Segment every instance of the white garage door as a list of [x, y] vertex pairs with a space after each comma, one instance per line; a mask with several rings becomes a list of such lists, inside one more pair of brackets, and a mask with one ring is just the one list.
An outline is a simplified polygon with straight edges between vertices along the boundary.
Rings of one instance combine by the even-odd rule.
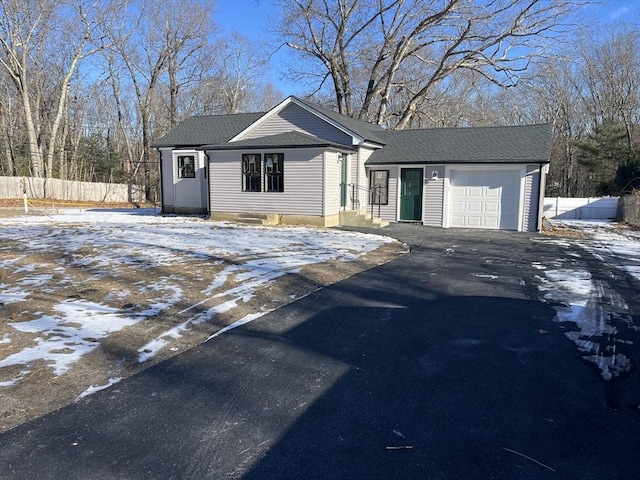
[[452, 170], [450, 174], [449, 223], [451, 227], [518, 230], [518, 219], [520, 192], [520, 172], [516, 170]]

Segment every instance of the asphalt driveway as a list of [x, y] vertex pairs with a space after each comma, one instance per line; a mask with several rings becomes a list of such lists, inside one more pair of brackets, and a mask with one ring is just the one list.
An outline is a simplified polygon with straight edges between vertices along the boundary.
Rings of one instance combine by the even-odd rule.
[[[571, 243], [554, 242], [535, 234], [447, 230], [395, 224], [382, 231], [411, 245], [410, 254], [319, 291], [59, 411], [0, 435], [0, 478], [5, 479], [467, 479], [623, 479], [640, 477], [640, 383], [637, 366], [640, 358], [640, 303], [637, 283]], [[617, 347], [632, 361], [630, 370], [607, 381], [566, 336], [569, 326], [557, 322], [553, 302], [543, 301], [539, 279], [541, 265], [578, 261], [625, 301], [626, 315], [611, 315], [610, 322], [623, 322], [633, 334]]]

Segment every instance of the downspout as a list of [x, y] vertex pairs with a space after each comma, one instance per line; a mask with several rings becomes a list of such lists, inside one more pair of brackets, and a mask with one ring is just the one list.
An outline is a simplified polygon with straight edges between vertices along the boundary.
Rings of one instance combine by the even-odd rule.
[[322, 175], [322, 206], [321, 215], [324, 223], [326, 214], [326, 206], [327, 200], [326, 196], [327, 188], [327, 153], [324, 149], [323, 154], [323, 159], [322, 166], [323, 170]]
[[351, 208], [355, 207], [358, 212], [361, 208], [360, 195], [360, 174], [361, 152], [361, 147], [359, 147], [357, 151], [356, 160], [356, 169], [355, 194], [354, 192], [355, 198]]
[[211, 214], [211, 197], [210, 199], [211, 188], [210, 159], [209, 155], [205, 149], [204, 153], [206, 160], [205, 173], [207, 180], [207, 186], [206, 197], [207, 207], [206, 205], [207, 212], [207, 216], [210, 220]]
[[541, 162], [539, 170], [539, 185], [538, 200], [537, 223], [536, 228], [539, 234], [542, 230], [543, 226], [542, 217], [544, 209], [544, 198], [546, 187], [546, 174], [545, 170], [548, 164], [542, 164]]
[[164, 207], [164, 184], [163, 179], [162, 154], [161, 150], [158, 148], [155, 150], [158, 152], [159, 156], [159, 164], [160, 186], [160, 196], [161, 214], [165, 214]]

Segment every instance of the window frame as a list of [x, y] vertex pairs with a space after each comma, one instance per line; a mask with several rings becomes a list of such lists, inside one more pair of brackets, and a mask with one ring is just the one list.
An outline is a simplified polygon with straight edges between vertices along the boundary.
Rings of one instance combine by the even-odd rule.
[[[284, 192], [284, 153], [266, 153], [264, 156], [264, 192], [270, 192], [280, 193]], [[279, 171], [275, 172], [269, 170], [275, 165], [279, 166]], [[268, 162], [272, 162], [270, 166]]]
[[[177, 166], [178, 178], [196, 178], [196, 156], [193, 154], [189, 154], [187, 155], [177, 155]], [[185, 163], [185, 159], [191, 159], [191, 170], [189, 173], [188, 169], [189, 165]], [[189, 174], [185, 174], [186, 171]]]
[[[258, 193], [262, 191], [262, 154], [258, 153], [247, 153], [242, 154], [241, 161], [242, 189], [243, 192], [251, 192]], [[252, 169], [249, 168], [252, 165], [256, 167]], [[252, 164], [251, 158], [255, 160]]]
[[[390, 170], [386, 169], [382, 169], [378, 170], [371, 170], [369, 177], [369, 205], [388, 205], [389, 201], [389, 184]], [[383, 185], [379, 183], [374, 184], [374, 178], [376, 173], [381, 173], [385, 175], [384, 185], [382, 190], [384, 193], [384, 197], [380, 195], [377, 202], [374, 201], [374, 187], [378, 185]], [[381, 199], [384, 198], [384, 201]]]

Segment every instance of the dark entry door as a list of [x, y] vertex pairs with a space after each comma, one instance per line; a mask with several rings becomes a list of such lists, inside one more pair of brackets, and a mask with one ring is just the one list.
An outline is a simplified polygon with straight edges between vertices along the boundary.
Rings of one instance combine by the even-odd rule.
[[400, 216], [400, 221], [420, 221], [422, 217], [422, 198], [423, 176], [423, 169], [402, 169], [401, 174]]
[[340, 195], [340, 207], [343, 208], [347, 206], [347, 189], [348, 167], [348, 158], [349, 158], [347, 154], [342, 154], [341, 161], [341, 172]]

